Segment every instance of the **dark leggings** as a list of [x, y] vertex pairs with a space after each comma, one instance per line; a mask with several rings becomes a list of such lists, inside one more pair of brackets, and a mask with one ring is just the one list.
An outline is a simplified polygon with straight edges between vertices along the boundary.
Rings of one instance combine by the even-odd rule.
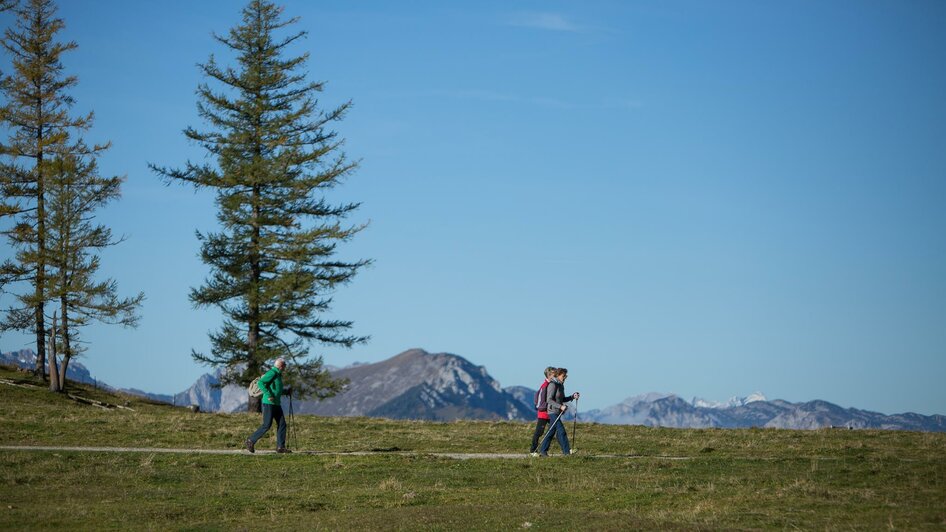
[[255, 433], [249, 439], [255, 444], [268, 431], [271, 426], [273, 421], [277, 421], [277, 448], [285, 448], [286, 422], [281, 406], [262, 403], [263, 420], [261, 425]]
[[532, 440], [531, 444], [530, 453], [534, 452], [538, 449], [539, 443], [539, 439], [543, 436], [545, 432], [545, 428], [547, 427], [551, 420], [543, 418], [538, 418]]

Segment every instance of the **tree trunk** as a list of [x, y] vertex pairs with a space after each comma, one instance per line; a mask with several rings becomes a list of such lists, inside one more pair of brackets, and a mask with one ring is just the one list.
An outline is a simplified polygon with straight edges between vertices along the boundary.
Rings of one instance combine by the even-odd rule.
[[[251, 287], [252, 292], [249, 299], [250, 315], [248, 337], [249, 370], [255, 369], [251, 375], [256, 375], [259, 371], [257, 365], [262, 363], [257, 358], [257, 350], [260, 336], [259, 313], [259, 285], [261, 274], [259, 255], [260, 238], [259, 215], [259, 185], [253, 185], [253, 211], [250, 259], [252, 282]], [[248, 394], [248, 411], [252, 413], [262, 413], [261, 397], [253, 397]]]
[[57, 331], [56, 322], [56, 317], [54, 312], [50, 334], [50, 350], [48, 362], [49, 368], [49, 385], [50, 391], [55, 392], [61, 391], [60, 385], [60, 381], [57, 374], [57, 361], [56, 338]]
[[71, 357], [68, 353], [65, 353], [62, 360], [60, 367], [59, 373], [60, 385], [60, 391], [65, 391], [66, 380], [66, 376], [69, 364]]
[[64, 391], [66, 387], [66, 373], [71, 356], [71, 349], [69, 325], [67, 301], [66, 296], [61, 297], [62, 323], [61, 336], [63, 340], [63, 356], [61, 370], [59, 374], [60, 389]]
[[[36, 307], [35, 311], [37, 348], [36, 369], [37, 376], [45, 381], [45, 357], [46, 353], [45, 338], [44, 306], [45, 298], [45, 260], [46, 256], [45, 247], [45, 185], [43, 177], [43, 129], [41, 125], [37, 130], [37, 161], [36, 165], [37, 205], [37, 266], [35, 286]], [[37, 108], [41, 116], [42, 110], [42, 102], [37, 102]]]
[[[46, 366], [46, 358], [45, 354], [46, 350], [45, 339], [44, 314], [44, 306], [41, 301], [37, 306], [36, 311], [36, 337], [37, 345], [36, 366], [35, 370], [36, 376], [45, 381], [46, 377], [45, 364]], [[41, 295], [41, 290], [37, 289], [37, 295]], [[37, 274], [38, 278], [42, 277], [38, 272]]]

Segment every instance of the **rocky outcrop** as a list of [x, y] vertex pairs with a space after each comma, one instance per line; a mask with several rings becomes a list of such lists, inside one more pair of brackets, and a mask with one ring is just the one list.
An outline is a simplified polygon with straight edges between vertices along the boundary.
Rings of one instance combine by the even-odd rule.
[[376, 416], [403, 419], [453, 420], [458, 419], [496, 419], [519, 420], [531, 419], [535, 414], [514, 395], [502, 389], [497, 381], [491, 377], [483, 366], [476, 366], [460, 356], [444, 353], [432, 354], [420, 349], [412, 349], [386, 360], [371, 364], [360, 364], [332, 371], [333, 377], [350, 379], [344, 391], [335, 397], [319, 402], [308, 401], [299, 403], [297, 412], [336, 416]]

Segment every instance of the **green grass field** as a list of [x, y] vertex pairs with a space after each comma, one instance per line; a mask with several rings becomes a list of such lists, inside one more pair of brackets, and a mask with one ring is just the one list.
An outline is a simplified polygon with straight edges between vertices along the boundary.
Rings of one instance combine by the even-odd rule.
[[[296, 416], [295, 449], [328, 452], [324, 454], [199, 455], [128, 452], [0, 451], [0, 526], [4, 529], [546, 529], [556, 527], [578, 530], [641, 529], [941, 529], [946, 528], [946, 434], [875, 431], [687, 430], [579, 424], [576, 457], [452, 460], [433, 453], [526, 453], [533, 425], [515, 422], [466, 422], [442, 423]], [[23, 388], [0, 384], [0, 445], [146, 447], [212, 449], [239, 449], [260, 418], [249, 414], [200, 414], [77, 386], [74, 394], [134, 408], [103, 410], [38, 388]], [[24, 373], [0, 369], [0, 379], [35, 383]], [[273, 449], [274, 439], [270, 435], [259, 442], [258, 449]], [[348, 451], [378, 451], [365, 457], [332, 453]]]

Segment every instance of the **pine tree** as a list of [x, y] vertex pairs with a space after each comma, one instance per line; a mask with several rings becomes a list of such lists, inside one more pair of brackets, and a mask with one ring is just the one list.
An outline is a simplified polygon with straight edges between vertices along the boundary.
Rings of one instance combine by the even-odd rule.
[[8, 141], [0, 145], [0, 153], [5, 159], [0, 165], [0, 190], [2, 194], [0, 216], [14, 220], [12, 226], [3, 231], [15, 252], [14, 258], [0, 265], [0, 285], [5, 291], [9, 285], [28, 282], [33, 290], [15, 295], [19, 306], [9, 308], [0, 329], [28, 331], [35, 334], [37, 357], [36, 372], [45, 379], [45, 306], [48, 300], [46, 203], [50, 161], [56, 154], [68, 152], [69, 129], [87, 129], [93, 115], [73, 117], [68, 113], [74, 101], [66, 92], [77, 83], [76, 77], [64, 75], [60, 57], [65, 53], [76, 48], [76, 42], [58, 42], [55, 35], [65, 27], [63, 21], [56, 17], [56, 8], [51, 0], [27, 0], [13, 8], [16, 18], [14, 26], [6, 31], [0, 44], [12, 57], [12, 73], [0, 82], [0, 92], [5, 98], [5, 105], [0, 110], [0, 121], [9, 131]]
[[[53, 390], [63, 390], [70, 360], [85, 350], [80, 344], [78, 331], [93, 321], [136, 327], [139, 320], [136, 312], [144, 298], [144, 294], [122, 299], [117, 296], [117, 283], [111, 279], [96, 282], [95, 275], [100, 265], [98, 251], [121, 242], [113, 239], [110, 228], [95, 222], [94, 214], [97, 209], [120, 197], [120, 188], [124, 179], [118, 176], [104, 177], [99, 175], [95, 156], [108, 146], [87, 147], [80, 141], [69, 154], [55, 158], [50, 167], [48, 243], [50, 275], [49, 296], [58, 302], [60, 322], [57, 332], [62, 360], [58, 371], [59, 383]], [[50, 355], [51, 379], [55, 365], [56, 349]]]
[[217, 306], [226, 318], [220, 329], [210, 334], [211, 353], [192, 352], [196, 361], [227, 369], [223, 381], [247, 384], [278, 356], [289, 360], [290, 380], [302, 395], [323, 398], [336, 394], [344, 383], [332, 379], [324, 368], [322, 356], [309, 356], [310, 343], [350, 346], [368, 339], [347, 334], [353, 322], [322, 318], [331, 305], [333, 290], [349, 281], [369, 260], [350, 262], [334, 259], [337, 244], [349, 240], [365, 226], [343, 224], [344, 220], [359, 204], [331, 204], [322, 195], [355, 170], [357, 163], [346, 158], [336, 132], [328, 130], [330, 124], [343, 118], [351, 102], [327, 111], [319, 108], [316, 95], [323, 90], [323, 82], [307, 82], [304, 68], [309, 55], [287, 57], [289, 47], [307, 34], [302, 31], [279, 37], [275, 34], [298, 20], [282, 18], [282, 9], [265, 0], [253, 0], [242, 10], [242, 23], [216, 40], [237, 56], [237, 67], [219, 66], [212, 55], [200, 70], [219, 90], [204, 82], [198, 86], [198, 113], [209, 125], [207, 132], [188, 127], [183, 133], [215, 158], [217, 165], [188, 163], [182, 170], [151, 166], [168, 182], [179, 182], [215, 191], [220, 232], [200, 234], [202, 260], [212, 269], [203, 286], [192, 290], [190, 297], [196, 307]]

